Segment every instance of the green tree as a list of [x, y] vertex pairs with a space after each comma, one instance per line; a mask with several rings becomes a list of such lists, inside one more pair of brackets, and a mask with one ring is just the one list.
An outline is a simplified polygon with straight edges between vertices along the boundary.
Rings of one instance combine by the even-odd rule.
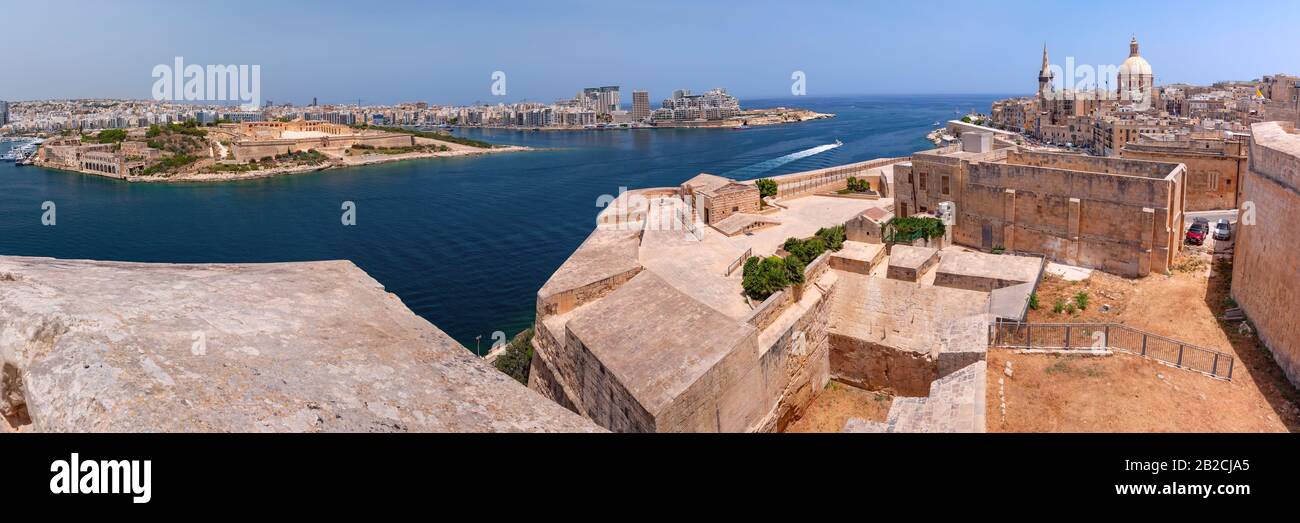
[[778, 186], [776, 182], [769, 178], [764, 178], [756, 181], [755, 183], [760, 191], [760, 196], [764, 198], [769, 197], [776, 196], [778, 190]]

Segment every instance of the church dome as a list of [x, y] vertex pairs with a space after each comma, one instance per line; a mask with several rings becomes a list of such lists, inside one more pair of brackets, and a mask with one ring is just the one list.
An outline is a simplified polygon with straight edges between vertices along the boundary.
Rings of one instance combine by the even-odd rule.
[[1152, 74], [1152, 70], [1150, 65], [1146, 60], [1139, 56], [1131, 56], [1122, 63], [1119, 69], [1119, 74], [1129, 76], [1140, 75], [1144, 75], [1148, 76]]
[[1118, 72], [1120, 76], [1148, 76], [1152, 75], [1152, 69], [1149, 63], [1139, 55], [1138, 44], [1135, 36], [1130, 43], [1130, 55], [1121, 65]]

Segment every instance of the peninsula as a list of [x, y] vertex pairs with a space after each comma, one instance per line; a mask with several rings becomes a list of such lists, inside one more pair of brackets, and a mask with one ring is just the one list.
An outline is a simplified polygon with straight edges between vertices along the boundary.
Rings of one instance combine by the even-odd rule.
[[88, 134], [76, 133], [46, 141], [32, 160], [33, 165], [141, 182], [231, 181], [416, 159], [487, 154], [528, 150], [520, 146], [500, 146], [441, 133], [409, 130], [393, 127], [352, 126], [302, 119], [291, 121], [220, 123], [206, 128], [190, 120], [183, 124], [152, 125], [147, 128], [111, 129]]

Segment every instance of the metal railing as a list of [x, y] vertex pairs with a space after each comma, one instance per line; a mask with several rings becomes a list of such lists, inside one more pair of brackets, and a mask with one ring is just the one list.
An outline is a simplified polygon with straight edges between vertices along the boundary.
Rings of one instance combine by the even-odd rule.
[[742, 267], [744, 264], [753, 254], [752, 248], [749, 248], [730, 264], [725, 272], [725, 276], [729, 277], [738, 269]]
[[998, 320], [990, 325], [989, 347], [1060, 351], [1091, 351], [1106, 350], [1130, 353], [1162, 362], [1180, 368], [1202, 373], [1218, 379], [1231, 380], [1235, 365], [1235, 358], [1229, 354], [1197, 346], [1123, 325], [1110, 323], [1032, 323]]

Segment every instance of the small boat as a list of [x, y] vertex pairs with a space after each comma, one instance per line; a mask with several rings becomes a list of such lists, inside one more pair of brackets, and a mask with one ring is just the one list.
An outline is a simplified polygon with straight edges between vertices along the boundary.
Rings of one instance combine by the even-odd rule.
[[843, 145], [843, 142], [838, 139], [837, 138], [834, 145], [838, 147]]

